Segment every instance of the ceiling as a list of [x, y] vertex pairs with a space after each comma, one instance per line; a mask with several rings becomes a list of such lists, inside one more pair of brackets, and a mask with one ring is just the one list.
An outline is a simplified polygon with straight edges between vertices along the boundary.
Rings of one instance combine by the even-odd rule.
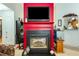
[[9, 8], [3, 4], [0, 3], [0, 10], [9, 10]]

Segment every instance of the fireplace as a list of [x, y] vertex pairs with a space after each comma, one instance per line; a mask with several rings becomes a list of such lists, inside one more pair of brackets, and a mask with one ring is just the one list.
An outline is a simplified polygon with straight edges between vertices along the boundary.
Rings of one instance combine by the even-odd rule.
[[49, 49], [50, 45], [50, 31], [48, 30], [31, 30], [26, 32], [27, 34], [27, 46], [29, 46], [30, 50], [30, 52], [28, 53], [33, 54], [39, 54], [37, 53], [42, 54], [49, 54], [49, 51], [50, 47]]
[[[42, 57], [42, 54], [47, 55], [49, 55], [49, 52], [51, 54], [53, 53], [49, 51], [54, 51], [54, 36], [53, 25], [54, 21], [53, 23], [54, 19], [54, 14], [53, 16], [54, 10], [53, 12], [54, 8], [53, 10], [54, 4], [52, 3], [24, 3], [24, 21], [23, 25], [24, 23], [23, 29], [24, 27], [24, 51], [26, 49], [27, 51], [29, 46], [29, 50], [30, 49], [28, 54], [31, 55], [35, 55], [40, 54]], [[37, 12], [35, 15], [34, 11]], [[43, 13], [44, 10], [45, 13]], [[41, 12], [41, 16], [40, 14]]]

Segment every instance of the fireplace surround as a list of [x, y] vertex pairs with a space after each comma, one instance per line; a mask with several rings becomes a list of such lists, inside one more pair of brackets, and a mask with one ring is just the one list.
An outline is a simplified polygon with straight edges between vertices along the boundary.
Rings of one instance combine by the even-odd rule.
[[27, 33], [27, 40], [28, 38], [27, 42], [27, 46], [29, 46], [30, 50], [30, 54], [32, 54], [37, 53], [35, 54], [40, 53], [44, 54], [42, 53], [46, 54], [47, 53], [48, 54], [50, 50], [49, 47], [50, 49], [50, 31], [48, 30], [29, 30], [31, 31], [27, 31], [26, 35]]
[[[54, 4], [52, 3], [24, 3], [24, 24], [23, 22], [24, 26], [23, 25], [24, 33], [24, 49], [27, 49], [28, 46], [30, 50], [29, 53], [29, 55], [38, 55], [36, 54], [40, 55], [38, 54], [42, 55], [45, 54], [43, 55], [48, 55], [52, 53], [49, 51], [54, 51], [54, 34], [53, 25], [54, 21], [53, 23], [54, 17], [53, 16], [54, 10], [53, 12], [54, 8], [53, 10], [54, 6]], [[32, 20], [26, 22], [26, 18], [29, 20], [28, 17], [28, 7], [48, 7], [49, 9], [49, 17], [48, 21], [39, 21], [40, 19], [37, 21], [33, 20], [35, 21], [30, 21]]]

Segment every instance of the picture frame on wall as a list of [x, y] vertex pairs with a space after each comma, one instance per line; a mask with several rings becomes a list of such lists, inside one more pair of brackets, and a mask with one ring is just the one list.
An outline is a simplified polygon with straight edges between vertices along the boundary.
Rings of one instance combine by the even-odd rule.
[[59, 19], [58, 22], [58, 26], [62, 26], [62, 19]]

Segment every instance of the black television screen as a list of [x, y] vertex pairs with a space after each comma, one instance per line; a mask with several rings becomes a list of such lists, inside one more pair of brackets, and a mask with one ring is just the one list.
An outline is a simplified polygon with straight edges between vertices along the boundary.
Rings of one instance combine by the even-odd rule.
[[29, 7], [28, 10], [28, 19], [38, 19], [36, 20], [41, 19], [49, 19], [49, 7]]

